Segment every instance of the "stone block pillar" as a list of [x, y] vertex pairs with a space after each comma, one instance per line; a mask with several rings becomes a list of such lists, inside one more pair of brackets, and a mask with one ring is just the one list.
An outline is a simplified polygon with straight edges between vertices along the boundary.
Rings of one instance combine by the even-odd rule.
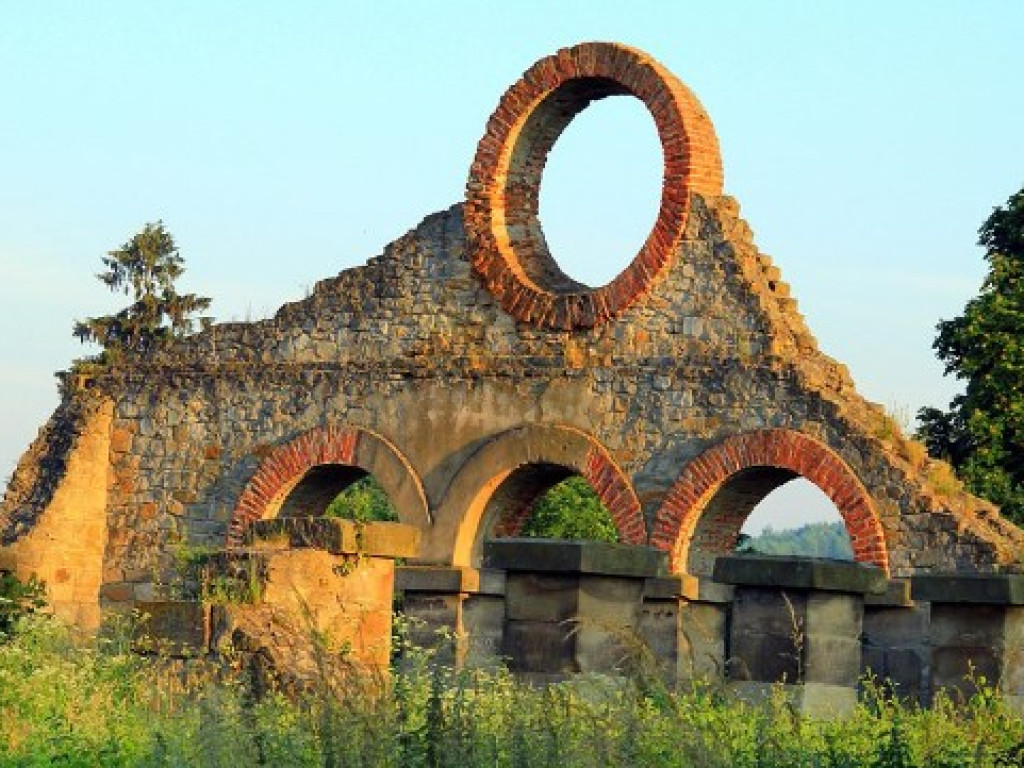
[[924, 705], [929, 701], [930, 651], [928, 636], [930, 604], [911, 600], [910, 581], [906, 579], [894, 579], [889, 582], [885, 593], [865, 595], [861, 671], [863, 675], [871, 675], [880, 683], [890, 687], [895, 696]]
[[935, 693], [942, 689], [953, 695], [970, 695], [977, 690], [975, 682], [982, 676], [989, 685], [998, 687], [1011, 707], [1024, 714], [1024, 574], [929, 574], [912, 577], [913, 599], [932, 603], [929, 636], [932, 660], [930, 671], [931, 691]]
[[725, 667], [725, 645], [728, 611], [733, 598], [733, 586], [687, 575], [648, 578], [645, 582], [640, 622], [640, 633], [662, 679], [670, 687], [702, 681], [718, 681], [723, 678]]
[[849, 563], [809, 558], [736, 555], [717, 558], [714, 572], [715, 580], [736, 585], [727, 648], [727, 675], [731, 685], [740, 695], [754, 700], [768, 695], [774, 685], [782, 684], [799, 709], [819, 716], [838, 715], [849, 711], [856, 704], [861, 658], [864, 594], [885, 591], [885, 574], [878, 568]]
[[459, 664], [486, 665], [498, 660], [502, 651], [505, 609], [505, 572], [498, 570], [480, 570], [471, 568], [447, 566], [403, 566], [397, 569], [395, 587], [399, 597], [399, 610], [409, 621], [409, 639], [414, 646], [437, 649], [442, 659]]
[[641, 611], [646, 580], [664, 574], [668, 558], [663, 551], [646, 547], [589, 542], [524, 539], [500, 539], [484, 544], [484, 558], [486, 565], [507, 571], [503, 652], [511, 669], [523, 678], [537, 682], [554, 682], [576, 673], [615, 673], [625, 671], [642, 653]]
[[245, 532], [244, 546], [217, 553], [205, 567], [201, 600], [139, 602], [136, 607], [151, 618], [141, 629], [140, 650], [167, 648], [171, 653], [193, 656], [218, 651], [224, 643], [258, 661], [282, 685], [299, 688], [318, 674], [319, 652], [341, 668], [385, 674], [390, 662], [395, 558], [418, 555], [419, 529], [398, 523], [360, 523], [330, 518], [290, 517], [256, 521]]

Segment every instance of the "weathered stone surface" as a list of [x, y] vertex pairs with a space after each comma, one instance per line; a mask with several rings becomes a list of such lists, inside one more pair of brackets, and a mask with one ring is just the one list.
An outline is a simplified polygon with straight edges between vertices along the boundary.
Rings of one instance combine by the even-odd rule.
[[869, 674], [879, 682], [891, 685], [897, 695], [925, 705], [929, 699], [931, 648], [929, 643], [930, 603], [913, 603], [906, 606], [900, 605], [901, 599], [888, 605], [869, 604], [866, 598], [863, 625], [861, 671], [864, 676]]
[[678, 681], [718, 681], [725, 677], [727, 669], [728, 605], [720, 603], [694, 602], [680, 606], [678, 645], [676, 672]]
[[912, 580], [912, 591], [914, 599], [939, 603], [967, 603], [1001, 605], [1024, 605], [1024, 574], [985, 574], [945, 573], [915, 575]]
[[881, 593], [870, 592], [865, 595], [865, 606], [880, 607], [902, 607], [907, 608], [913, 605], [909, 579], [893, 579], [888, 581], [885, 591]]
[[396, 569], [396, 590], [423, 592], [452, 593], [464, 592], [480, 594], [505, 595], [506, 577], [505, 571], [489, 569], [479, 569], [439, 566], [414, 566], [401, 566]]
[[965, 593], [973, 600], [961, 602], [933, 602], [931, 606], [930, 637], [931, 654], [930, 687], [933, 693], [943, 689], [969, 696], [976, 692], [978, 683], [983, 676], [987, 685], [998, 687], [1006, 696], [1017, 697], [1024, 695], [1024, 606], [991, 604], [976, 601], [980, 591], [972, 587]]
[[502, 539], [486, 542], [484, 549], [484, 563], [490, 567], [512, 571], [528, 571], [542, 573], [591, 573], [612, 576], [648, 577], [663, 574], [667, 561], [666, 553], [652, 548], [630, 546], [591, 541], [562, 541], [535, 539]]
[[248, 546], [279, 548], [309, 548], [322, 549], [333, 554], [359, 554], [384, 557], [414, 557], [419, 553], [420, 530], [412, 526], [386, 522], [357, 522], [345, 519], [320, 517], [292, 518], [286, 517], [257, 521], [247, 528], [244, 541]]
[[211, 630], [210, 615], [210, 606], [196, 601], [179, 601], [166, 600], [137, 603], [137, 610], [143, 618], [135, 633], [134, 647], [141, 652], [167, 654], [173, 656], [197, 657], [206, 654], [210, 649]]
[[883, 570], [860, 564], [815, 558], [742, 554], [717, 558], [715, 565], [715, 580], [736, 585], [821, 590], [850, 593], [884, 593], [888, 586]]
[[[601, 83], [579, 82], [564, 71], [545, 85], [524, 78], [509, 93], [532, 93], [536, 87], [568, 88], [569, 108], [557, 121], [526, 125], [508, 119], [528, 108], [505, 101], [486, 130], [463, 203], [429, 216], [364, 265], [319, 282], [306, 299], [283, 306], [268, 320], [216, 325], [142, 359], [130, 359], [64, 382], [67, 396], [18, 465], [0, 505], [0, 541], [23, 576], [36, 572], [47, 581], [57, 610], [84, 623], [97, 622], [99, 605], [122, 610], [172, 579], [175, 548], [241, 546], [247, 528], [261, 519], [321, 514], [332, 497], [369, 472], [393, 500], [400, 520], [422, 532], [419, 564], [480, 568], [484, 539], [518, 532], [540, 494], [573, 473], [588, 479], [606, 505], [623, 541], [667, 551], [672, 572], [708, 577], [717, 557], [730, 553], [747, 514], [769, 491], [799, 475], [815, 483], [834, 501], [845, 522], [857, 560], [904, 577], [926, 569], [985, 571], [1018, 566], [1024, 535], [979, 498], [935, 488], [941, 472], [904, 438], [879, 407], [858, 396], [846, 367], [819, 351], [772, 259], [759, 251], [735, 201], [723, 195], [713, 128], [694, 95], [649, 57], [635, 72], [636, 51], [611, 44], [586, 44], [587, 66], [612, 75]], [[701, 140], [685, 153], [666, 136], [664, 204], [649, 242], [614, 281], [597, 290], [576, 284], [519, 224], [534, 220], [527, 200], [566, 117], [626, 76], [666, 123]], [[515, 193], [490, 181], [511, 178], [491, 162], [500, 146], [520, 146], [521, 139], [531, 147], [511, 174], [524, 184]]]
[[[564, 542], [575, 546], [561, 546], [562, 542], [521, 540], [488, 543], [485, 553], [492, 563], [516, 563], [517, 567], [506, 572], [504, 654], [515, 671], [545, 675], [579, 672], [611, 673], [638, 663], [642, 647], [642, 608], [645, 579], [665, 556], [651, 559], [644, 549], [601, 545], [594, 542]], [[623, 556], [631, 549], [640, 553], [640, 558]], [[603, 563], [608, 569], [605, 574], [596, 571]], [[525, 563], [531, 564], [536, 570], [522, 570]]]
[[644, 580], [644, 600], [675, 600], [680, 597], [689, 596], [697, 591], [696, 580], [691, 577], [681, 576], [668, 576], [666, 577], [650, 577]]
[[861, 638], [863, 607], [863, 595], [831, 591], [816, 591], [743, 585], [737, 587], [732, 609], [728, 646], [728, 675], [731, 680], [771, 683], [779, 682], [793, 685], [811, 683], [855, 688], [861, 668]]
[[400, 612], [411, 621], [409, 640], [413, 645], [440, 650], [443, 656], [455, 662], [476, 665], [497, 663], [502, 651], [504, 634], [506, 578], [504, 571], [434, 566], [403, 566], [396, 569], [396, 591], [400, 596]]
[[848, 715], [857, 705], [858, 695], [855, 689], [845, 686], [839, 686], [820, 683], [808, 683], [800, 685], [783, 685], [744, 681], [735, 681], [730, 683], [730, 689], [741, 699], [755, 705], [762, 705], [781, 691], [792, 708], [796, 711], [822, 719], [836, 718]]

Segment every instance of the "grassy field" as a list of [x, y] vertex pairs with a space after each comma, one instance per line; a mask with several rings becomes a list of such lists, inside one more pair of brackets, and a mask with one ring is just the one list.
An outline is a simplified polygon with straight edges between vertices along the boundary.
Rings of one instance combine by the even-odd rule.
[[117, 624], [95, 638], [82, 638], [52, 619], [37, 616], [22, 620], [0, 647], [0, 766], [446, 766], [573, 767], [630, 766], [1012, 766], [1024, 761], [1024, 724], [983, 687], [970, 701], [956, 703], [942, 699], [929, 711], [888, 701], [871, 687], [853, 716], [833, 723], [796, 715], [781, 696], [762, 707], [745, 706], [711, 685], [670, 692], [652, 679], [583, 678], [541, 690], [520, 685], [501, 669], [456, 671], [434, 662], [428, 652], [406, 651], [388, 680], [319, 684], [297, 699], [271, 693], [256, 700], [236, 675], [194, 663], [187, 673], [169, 659], [141, 657], [130, 650], [129, 627]]

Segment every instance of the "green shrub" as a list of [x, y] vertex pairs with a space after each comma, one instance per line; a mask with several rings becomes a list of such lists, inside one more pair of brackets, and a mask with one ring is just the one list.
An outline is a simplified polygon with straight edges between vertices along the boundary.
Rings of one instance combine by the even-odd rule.
[[22, 618], [33, 614], [45, 606], [45, 585], [33, 575], [26, 581], [21, 581], [12, 572], [0, 570], [0, 638], [13, 632], [18, 621]]
[[0, 766], [351, 766], [408, 768], [601, 768], [638, 765], [652, 768], [790, 766], [826, 767], [965, 766], [991, 768], [1021, 764], [1024, 724], [980, 678], [974, 695], [956, 702], [940, 694], [930, 710], [908, 705], [868, 681], [862, 703], [845, 720], [821, 721], [796, 713], [781, 688], [764, 705], [754, 706], [732, 699], [719, 687], [697, 685], [680, 692], [621, 678], [582, 676], [540, 689], [518, 682], [503, 668], [453, 670], [432, 653], [408, 648], [388, 679], [356, 679], [346, 684], [325, 683], [294, 699], [273, 692], [257, 699], [241, 682], [204, 662], [135, 656], [130, 650], [131, 621], [116, 622], [95, 638], [83, 638], [46, 615], [23, 618], [17, 631], [0, 649]]

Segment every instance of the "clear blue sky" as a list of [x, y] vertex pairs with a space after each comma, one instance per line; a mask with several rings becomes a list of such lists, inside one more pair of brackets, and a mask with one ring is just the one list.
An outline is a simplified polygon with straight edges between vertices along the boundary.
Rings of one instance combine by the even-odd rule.
[[[183, 287], [214, 298], [213, 314], [222, 320], [266, 316], [323, 277], [363, 262], [430, 213], [461, 200], [467, 168], [486, 120], [502, 93], [534, 60], [564, 45], [595, 39], [624, 41], [649, 51], [694, 89], [712, 117], [723, 147], [727, 192], [738, 198], [759, 244], [780, 266], [823, 349], [848, 364], [863, 395], [907, 410], [948, 401], [958, 384], [943, 378], [930, 349], [935, 321], [954, 315], [976, 291], [984, 271], [975, 231], [991, 210], [1024, 184], [1024, 3], [1020, 2], [536, 2], [32, 2], [0, 1], [0, 479], [5, 478], [57, 401], [51, 373], [85, 352], [69, 335], [73, 319], [109, 311], [118, 304], [93, 277], [103, 254], [158, 217], [174, 232], [188, 266]], [[597, 283], [623, 266], [652, 220], [659, 168], [654, 128], [638, 103], [620, 98], [586, 111], [558, 143], [545, 179], [542, 215], [555, 251], [569, 273]]]

